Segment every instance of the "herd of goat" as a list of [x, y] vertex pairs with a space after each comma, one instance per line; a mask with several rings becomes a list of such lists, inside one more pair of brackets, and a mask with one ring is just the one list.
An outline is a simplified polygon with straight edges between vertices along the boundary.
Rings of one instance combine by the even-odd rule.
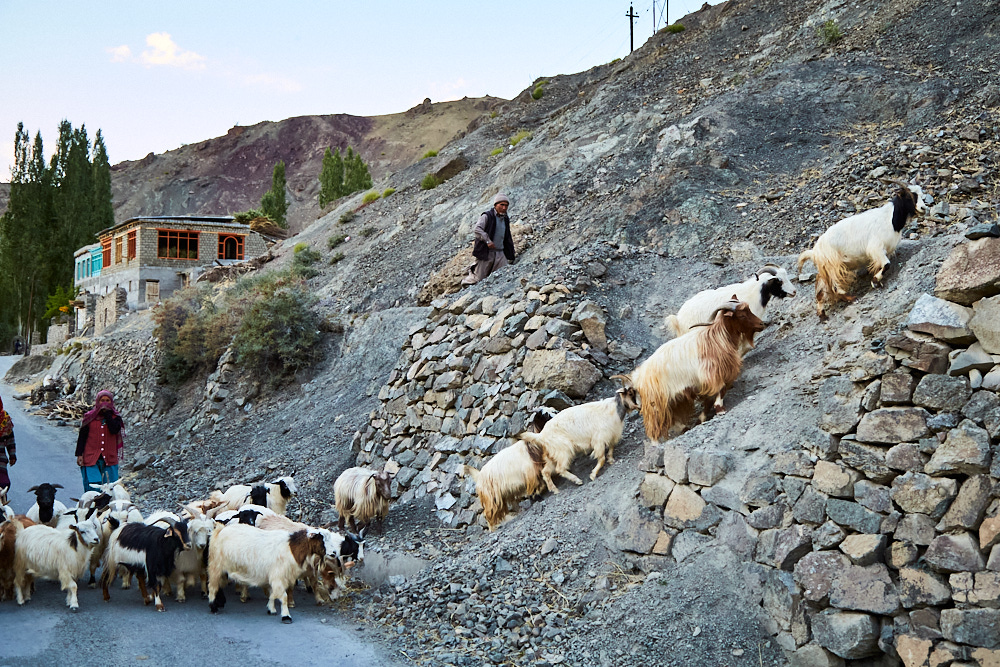
[[[334, 486], [339, 531], [297, 523], [284, 516], [287, 503], [297, 493], [293, 478], [287, 476], [266, 484], [233, 486], [225, 492], [215, 491], [207, 499], [186, 504], [179, 514], [161, 511], [144, 518], [119, 483], [83, 495], [72, 510], [55, 499], [57, 485], [41, 484], [33, 488], [38, 502], [24, 515], [15, 516], [0, 495], [6, 520], [0, 526], [0, 600], [14, 597], [20, 605], [30, 599], [34, 577], [59, 580], [69, 608], [78, 609], [76, 580], [89, 568], [89, 586], [94, 587], [99, 566], [104, 600], [110, 600], [109, 587], [120, 574], [127, 589], [134, 575], [145, 603], [164, 609], [160, 592], [173, 589], [176, 601], [184, 601], [186, 588], [199, 582], [213, 614], [225, 605], [224, 586], [232, 580], [245, 602], [250, 585], [268, 590], [267, 613], [276, 614], [275, 600], [281, 603], [281, 621], [291, 622], [289, 610], [296, 581], [302, 579], [319, 604], [337, 597], [345, 584], [346, 570], [364, 559], [364, 533], [373, 520], [384, 521], [391, 496], [391, 475], [363, 468], [350, 468], [338, 478]], [[492, 531], [507, 516], [510, 505], [546, 490], [558, 494], [553, 475], [583, 484], [569, 469], [578, 455], [589, 454], [597, 461], [591, 479], [613, 458], [628, 413], [640, 410], [648, 438], [659, 441], [694, 418], [696, 405], [701, 404], [700, 421], [723, 411], [723, 397], [742, 371], [743, 357], [752, 349], [770, 299], [796, 296], [785, 269], [769, 263], [744, 282], [697, 293], [664, 322], [675, 335], [629, 374], [613, 376], [622, 384], [613, 397], [555, 411], [543, 407], [535, 412], [531, 428], [477, 469], [464, 465], [463, 474], [473, 479], [485, 520]], [[888, 204], [841, 220], [820, 236], [813, 248], [799, 255], [799, 269], [808, 260], [815, 262], [817, 313], [823, 318], [828, 302], [852, 299], [846, 294], [856, 268], [867, 267], [874, 285], [879, 282], [910, 218], [925, 209], [921, 187], [893, 181], [900, 186]]]
[[110, 600], [109, 587], [119, 575], [126, 590], [135, 576], [144, 602], [164, 611], [161, 593], [172, 589], [178, 603], [186, 599], [186, 587], [199, 584], [214, 614], [226, 604], [224, 588], [230, 580], [240, 589], [241, 600], [246, 602], [250, 585], [266, 589], [268, 614], [276, 614], [275, 601], [281, 604], [281, 622], [291, 623], [289, 610], [296, 581], [302, 579], [319, 604], [335, 599], [346, 585], [346, 571], [364, 558], [364, 535], [372, 519], [384, 519], [389, 502], [379, 495], [385, 476], [354, 467], [346, 472], [337, 504], [355, 508], [341, 513], [340, 531], [347, 516], [356, 530], [358, 518], [362, 525], [356, 534], [300, 524], [284, 516], [288, 501], [297, 493], [293, 477], [284, 477], [266, 484], [233, 486], [224, 492], [214, 490], [207, 499], [186, 503], [179, 512], [157, 511], [144, 518], [122, 484], [106, 484], [98, 491], [87, 491], [69, 508], [55, 498], [60, 485], [45, 483], [31, 488], [37, 500], [25, 515], [15, 515], [6, 502], [2, 506], [5, 520], [0, 525], [0, 600], [14, 598], [20, 606], [31, 599], [35, 577], [59, 581], [70, 610], [78, 610], [77, 581], [89, 567], [89, 587], [97, 587], [96, 570], [101, 569], [100, 583], [105, 602]]

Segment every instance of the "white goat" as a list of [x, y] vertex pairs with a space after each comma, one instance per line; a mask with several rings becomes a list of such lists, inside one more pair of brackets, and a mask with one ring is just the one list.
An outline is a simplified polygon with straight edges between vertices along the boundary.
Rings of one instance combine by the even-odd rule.
[[84, 573], [92, 548], [100, 541], [100, 526], [96, 516], [64, 529], [58, 529], [45, 525], [35, 525], [16, 531], [14, 565], [14, 586], [18, 606], [30, 600], [34, 576], [59, 581], [61, 590], [67, 591], [66, 604], [73, 612], [79, 609], [76, 580]]
[[519, 439], [490, 458], [479, 470], [467, 465], [463, 466], [464, 476], [474, 479], [477, 495], [483, 508], [483, 513], [491, 532], [508, 515], [508, 503], [517, 502], [524, 498], [539, 494], [543, 490], [542, 471], [545, 465], [545, 450], [540, 444]]
[[171, 575], [170, 582], [174, 589], [176, 602], [186, 602], [186, 587], [200, 582], [202, 593], [207, 595], [207, 571], [204, 561], [204, 552], [215, 526], [214, 520], [208, 517], [203, 513], [189, 513], [188, 526], [188, 534], [190, 542], [190, 549], [179, 551], [175, 558], [173, 575]]
[[209, 500], [219, 502], [220, 512], [229, 509], [238, 509], [247, 503], [264, 506], [284, 516], [287, 504], [297, 492], [297, 488], [292, 477], [286, 476], [269, 483], [254, 485], [234, 485], [225, 492], [215, 491], [211, 492]]
[[823, 318], [827, 301], [852, 301], [854, 297], [848, 296], [847, 291], [856, 269], [867, 266], [874, 287], [881, 283], [884, 270], [900, 242], [903, 229], [911, 217], [924, 212], [923, 193], [919, 186], [892, 180], [900, 187], [890, 201], [881, 207], [865, 211], [839, 221], [824, 232], [816, 242], [813, 248], [800, 254], [797, 265], [800, 271], [806, 261], [812, 260], [817, 267], [816, 288], [817, 314]]
[[268, 614], [276, 614], [275, 599], [281, 603], [281, 619], [283, 623], [291, 623], [288, 602], [288, 591], [303, 574], [311, 558], [323, 559], [327, 556], [324, 536], [318, 529], [302, 530], [292, 533], [278, 530], [268, 531], [244, 524], [217, 525], [209, 544], [209, 571], [208, 596], [211, 613], [217, 613], [226, 603], [223, 587], [227, 576], [239, 585], [269, 587]]
[[391, 479], [389, 473], [385, 471], [378, 472], [362, 467], [353, 467], [346, 470], [339, 476], [334, 485], [335, 505], [339, 515], [338, 525], [341, 531], [345, 529], [345, 521], [349, 519], [351, 530], [358, 533], [357, 521], [362, 524], [361, 529], [366, 529], [374, 518], [378, 518], [378, 524], [381, 532], [384, 519], [387, 514], [391, 497]]
[[[748, 304], [754, 315], [763, 320], [769, 301], [773, 298], [795, 297], [797, 291], [790, 281], [785, 269], [774, 264], [766, 264], [752, 277], [742, 282], [699, 292], [687, 300], [681, 307], [676, 315], [670, 315], [665, 318], [665, 325], [677, 336], [687, 333], [692, 327], [707, 322], [714, 311], [724, 305], [734, 297], [738, 300]], [[740, 352], [744, 355], [753, 347], [752, 341]]]
[[62, 485], [58, 484], [43, 483], [30, 488], [27, 492], [34, 492], [36, 496], [36, 502], [25, 515], [34, 522], [51, 526], [56, 527], [59, 517], [68, 509], [63, 503], [55, 499], [56, 489], [63, 489]]
[[[580, 454], [589, 453], [598, 461], [589, 478], [594, 480], [605, 463], [614, 464], [614, 448], [621, 439], [623, 424], [628, 413], [640, 408], [635, 389], [626, 383], [613, 397], [567, 408], [548, 421], [539, 433], [521, 433], [520, 438], [526, 442], [541, 445], [544, 451], [545, 464], [542, 469], [542, 477], [548, 489], [554, 493], [559, 493], [552, 479], [553, 472], [581, 486], [582, 481], [568, 470], [573, 461]], [[625, 376], [613, 376], [625, 380]]]

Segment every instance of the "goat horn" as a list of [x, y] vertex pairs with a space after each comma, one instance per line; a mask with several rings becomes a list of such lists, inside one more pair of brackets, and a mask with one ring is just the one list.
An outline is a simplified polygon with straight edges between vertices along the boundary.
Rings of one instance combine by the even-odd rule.
[[756, 272], [756, 277], [759, 278], [762, 274], [766, 274], [777, 275], [778, 266], [773, 264], [767, 264]]
[[629, 376], [621, 374], [617, 374], [610, 377], [609, 379], [612, 380], [619, 379], [622, 383], [623, 387], [629, 388], [633, 387], [632, 382]]
[[706, 323], [704, 323], [705, 326], [712, 324], [719, 313], [723, 311], [734, 311], [739, 304], [739, 301], [733, 302], [731, 301], [726, 304], [715, 309], [711, 314]]

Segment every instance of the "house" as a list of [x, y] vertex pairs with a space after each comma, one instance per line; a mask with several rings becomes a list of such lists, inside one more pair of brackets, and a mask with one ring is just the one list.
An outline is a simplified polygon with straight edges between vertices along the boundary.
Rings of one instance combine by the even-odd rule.
[[78, 250], [74, 253], [76, 268], [74, 286], [99, 298], [118, 292], [119, 287], [125, 291], [125, 306], [130, 310], [146, 307], [166, 298], [174, 291], [192, 284], [203, 271], [210, 267], [235, 263], [264, 254], [269, 246], [265, 237], [251, 230], [249, 225], [238, 223], [230, 216], [144, 216], [131, 218], [97, 234], [99, 243]]

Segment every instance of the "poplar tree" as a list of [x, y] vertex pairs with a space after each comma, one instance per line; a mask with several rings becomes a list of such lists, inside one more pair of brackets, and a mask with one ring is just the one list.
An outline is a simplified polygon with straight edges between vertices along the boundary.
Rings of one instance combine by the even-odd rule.
[[321, 187], [319, 197], [320, 208], [323, 208], [343, 195], [344, 168], [338, 147], [332, 154], [328, 146], [324, 154], [320, 176]]
[[274, 166], [271, 189], [264, 194], [261, 200], [260, 208], [262, 213], [271, 219], [282, 228], [288, 228], [286, 217], [288, 206], [286, 195], [285, 163], [280, 161]]

